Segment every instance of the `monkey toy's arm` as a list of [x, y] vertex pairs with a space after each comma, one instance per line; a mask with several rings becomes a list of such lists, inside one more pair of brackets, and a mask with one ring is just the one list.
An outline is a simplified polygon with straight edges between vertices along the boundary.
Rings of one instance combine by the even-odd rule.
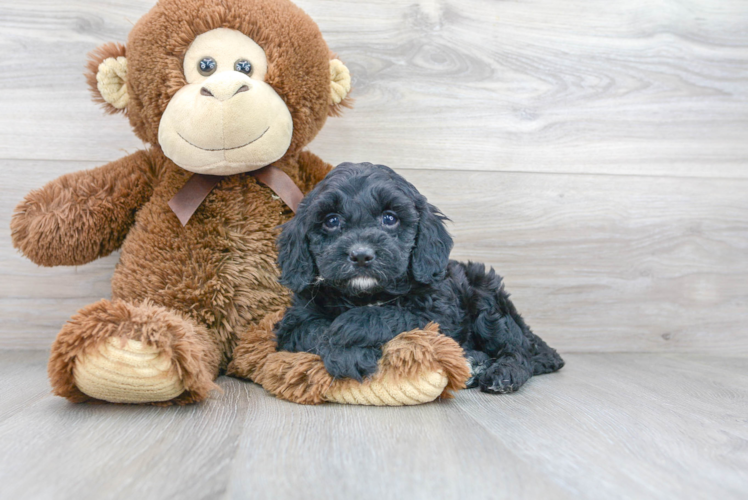
[[109, 254], [120, 246], [134, 221], [136, 212], [151, 196], [153, 189], [154, 168], [148, 152], [139, 151], [128, 156], [98, 168], [66, 174], [50, 182], [42, 188], [29, 193], [16, 208], [11, 223], [13, 245], [36, 264], [44, 266], [69, 265], [82, 265]]

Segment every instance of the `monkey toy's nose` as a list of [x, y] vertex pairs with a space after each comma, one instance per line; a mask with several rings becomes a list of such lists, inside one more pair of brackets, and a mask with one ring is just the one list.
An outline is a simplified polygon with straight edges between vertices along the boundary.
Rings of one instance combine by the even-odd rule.
[[368, 266], [371, 262], [375, 260], [375, 254], [372, 248], [365, 246], [356, 246], [350, 250], [348, 258], [352, 262], [357, 266], [362, 267]]
[[230, 99], [239, 93], [249, 91], [251, 87], [246, 78], [235, 76], [231, 74], [236, 72], [223, 72], [229, 75], [220, 74], [216, 75], [205, 81], [200, 91], [201, 95], [215, 98], [222, 102]]

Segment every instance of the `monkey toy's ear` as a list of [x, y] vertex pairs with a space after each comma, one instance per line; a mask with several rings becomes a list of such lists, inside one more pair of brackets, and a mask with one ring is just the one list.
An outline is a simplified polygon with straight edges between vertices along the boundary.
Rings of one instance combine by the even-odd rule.
[[348, 96], [351, 90], [351, 77], [348, 69], [338, 58], [334, 58], [329, 61], [330, 71], [330, 105], [329, 116], [340, 116], [343, 107], [351, 108], [352, 104], [352, 100]]
[[95, 102], [103, 104], [107, 113], [125, 112], [129, 99], [127, 91], [127, 69], [126, 46], [116, 43], [108, 43], [99, 47], [90, 53], [87, 68], [86, 77]]
[[297, 209], [297, 215], [282, 226], [282, 231], [277, 241], [278, 251], [278, 264], [281, 270], [280, 283], [297, 293], [311, 285], [315, 277], [315, 265], [309, 247], [307, 236], [308, 228], [303, 210], [304, 200]]

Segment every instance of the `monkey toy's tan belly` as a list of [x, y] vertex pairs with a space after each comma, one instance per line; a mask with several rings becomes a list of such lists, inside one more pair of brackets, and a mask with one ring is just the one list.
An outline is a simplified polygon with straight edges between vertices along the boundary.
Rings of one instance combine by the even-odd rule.
[[156, 304], [180, 311], [214, 331], [224, 348], [224, 357], [229, 356], [235, 344], [236, 337], [246, 325], [260, 320], [267, 314], [285, 306], [289, 298], [289, 292], [277, 282], [275, 238], [278, 226], [290, 218], [292, 213], [268, 188], [260, 184], [248, 173], [224, 178], [208, 196], [184, 228], [169, 207], [168, 202], [191, 174], [174, 169], [157, 188], [149, 202], [138, 212], [135, 224], [124, 242], [112, 282], [113, 298], [136, 302], [149, 300]]

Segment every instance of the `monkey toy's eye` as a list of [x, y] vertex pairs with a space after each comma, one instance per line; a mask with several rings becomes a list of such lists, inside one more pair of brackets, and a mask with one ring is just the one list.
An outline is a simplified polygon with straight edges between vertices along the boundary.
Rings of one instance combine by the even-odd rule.
[[324, 228], [330, 231], [338, 229], [340, 225], [340, 216], [336, 214], [330, 214], [325, 217], [323, 224]]
[[382, 224], [391, 228], [396, 226], [398, 224], [399, 220], [396, 214], [390, 211], [382, 213]]
[[210, 57], [205, 57], [198, 62], [198, 72], [204, 76], [208, 76], [214, 73], [217, 67], [217, 63], [214, 58]]
[[235, 70], [239, 72], [241, 72], [247, 75], [250, 75], [252, 71], [252, 66], [250, 62], [244, 59], [241, 59], [235, 62]]

